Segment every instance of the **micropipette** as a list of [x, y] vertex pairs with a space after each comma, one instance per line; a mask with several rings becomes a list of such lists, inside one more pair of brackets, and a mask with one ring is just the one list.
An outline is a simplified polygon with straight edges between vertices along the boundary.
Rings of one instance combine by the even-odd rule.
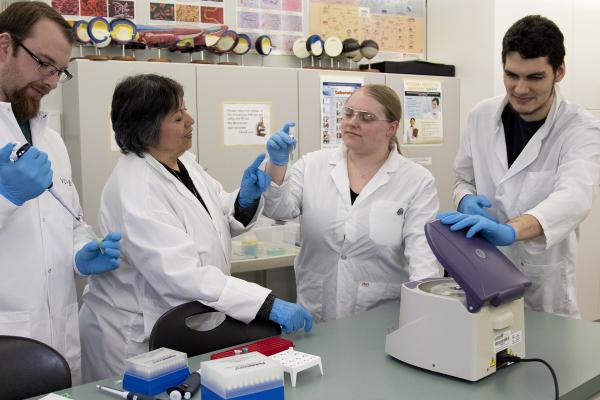
[[147, 396], [139, 394], [133, 392], [123, 391], [116, 389], [100, 385], [96, 385], [96, 388], [101, 391], [107, 392], [127, 400], [157, 400], [153, 397]]
[[[50, 185], [47, 189], [58, 202], [78, 221], [82, 222], [82, 216], [76, 213], [74, 209], [68, 204], [56, 190], [53, 186], [52, 181]], [[31, 144], [27, 143], [19, 147], [20, 143], [15, 141], [15, 145], [12, 156], [9, 158], [14, 162], [20, 158], [31, 146]]]

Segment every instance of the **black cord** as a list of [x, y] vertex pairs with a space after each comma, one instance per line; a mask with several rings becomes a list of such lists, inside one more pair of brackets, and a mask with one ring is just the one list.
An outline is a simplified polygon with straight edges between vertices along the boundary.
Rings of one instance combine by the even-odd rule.
[[557, 378], [555, 372], [548, 362], [542, 359], [538, 358], [522, 358], [506, 353], [499, 353], [497, 361], [499, 365], [503, 364], [505, 362], [511, 362], [515, 363], [524, 362], [539, 362], [545, 365], [550, 371], [553, 379], [555, 392], [555, 400], [559, 400], [559, 391]]

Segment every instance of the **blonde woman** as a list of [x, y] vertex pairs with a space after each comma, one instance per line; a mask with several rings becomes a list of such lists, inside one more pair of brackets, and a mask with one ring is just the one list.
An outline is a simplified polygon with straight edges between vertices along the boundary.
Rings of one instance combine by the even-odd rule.
[[383, 302], [399, 298], [402, 282], [441, 275], [442, 271], [427, 243], [424, 234], [424, 223], [434, 219], [439, 205], [433, 176], [429, 171], [401, 155], [396, 135], [401, 117], [400, 99], [393, 90], [383, 85], [367, 85], [354, 92], [342, 109], [342, 129], [343, 145], [336, 149], [321, 150], [305, 155], [287, 171], [289, 149], [296, 143], [288, 134], [289, 124], [269, 139], [267, 149], [270, 158], [265, 169], [273, 178], [270, 188], [265, 193], [265, 215], [277, 219], [290, 219], [301, 215], [302, 248], [295, 262], [298, 303], [306, 307], [317, 320], [336, 319], [367, 310]]

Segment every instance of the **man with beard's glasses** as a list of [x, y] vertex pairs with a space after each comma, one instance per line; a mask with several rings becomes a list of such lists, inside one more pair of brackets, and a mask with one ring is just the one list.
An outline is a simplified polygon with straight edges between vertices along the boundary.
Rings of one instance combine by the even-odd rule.
[[[72, 31], [68, 23], [53, 8], [42, 2], [15, 2], [0, 14], [0, 268], [3, 277], [0, 281], [0, 334], [33, 338], [49, 345], [61, 353], [69, 363], [74, 385], [80, 382], [80, 351], [78, 321], [78, 307], [73, 273], [88, 275], [118, 268], [119, 259], [120, 233], [112, 232], [103, 240], [97, 239], [88, 225], [74, 219], [47, 190], [51, 186], [74, 209], [81, 213], [77, 192], [72, 182], [70, 161], [64, 144], [58, 133], [49, 128], [47, 115], [39, 111], [41, 99], [61, 82], [72, 78], [67, 68], [73, 42]], [[17, 148], [15, 142], [28, 143], [32, 145], [19, 159], [11, 155]]]

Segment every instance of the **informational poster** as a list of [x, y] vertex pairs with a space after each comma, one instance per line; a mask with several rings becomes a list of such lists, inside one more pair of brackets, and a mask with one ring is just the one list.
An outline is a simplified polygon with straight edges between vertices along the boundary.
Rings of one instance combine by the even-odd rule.
[[443, 140], [443, 118], [442, 95], [442, 85], [441, 81], [425, 79], [404, 79], [404, 133], [402, 141], [403, 145], [420, 144], [441, 144]]
[[126, 18], [136, 20], [136, 1], [132, 0], [51, 0], [52, 7], [68, 19], [77, 20], [83, 17], [87, 20], [93, 17]]
[[273, 46], [272, 54], [292, 54], [292, 44], [299, 38], [303, 36], [303, 0], [237, 0], [237, 31], [241, 33], [245, 33], [249, 35], [254, 43], [257, 37], [264, 34], [268, 34], [271, 39]]
[[149, 21], [153, 24], [169, 24], [195, 26], [224, 24], [224, 7], [222, 1], [192, 0], [172, 0], [168, 1], [153, 1], [149, 2]]
[[426, 34], [426, 13], [425, 0], [309, 0], [310, 32], [319, 32], [323, 37], [336, 36], [341, 39], [350, 38], [356, 39], [360, 42], [367, 39], [371, 39], [378, 43], [380, 52], [390, 52], [397, 53], [401, 56], [395, 58], [425, 58]]
[[352, 94], [357, 89], [364, 85], [364, 81], [362, 77], [329, 76], [321, 75], [321, 148], [335, 148], [342, 144], [342, 133], [341, 129], [342, 109], [346, 101]]
[[271, 133], [271, 103], [239, 103], [229, 102], [223, 104], [223, 121], [224, 145], [228, 146], [247, 145], [265, 145], [267, 139]]

